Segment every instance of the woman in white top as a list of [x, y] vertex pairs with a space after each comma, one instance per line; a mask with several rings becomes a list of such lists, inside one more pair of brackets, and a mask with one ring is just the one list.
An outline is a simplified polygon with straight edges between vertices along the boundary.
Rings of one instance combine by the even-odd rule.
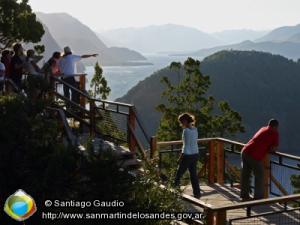
[[188, 113], [184, 113], [179, 116], [178, 120], [183, 129], [182, 137], [183, 143], [182, 152], [181, 156], [179, 160], [179, 165], [176, 173], [175, 182], [175, 186], [180, 186], [180, 180], [183, 175], [188, 168], [189, 172], [193, 190], [193, 194], [195, 198], [200, 198], [201, 194], [200, 193], [199, 181], [197, 173], [197, 164], [199, 156], [198, 141], [198, 132], [195, 126], [195, 120], [194, 116]]

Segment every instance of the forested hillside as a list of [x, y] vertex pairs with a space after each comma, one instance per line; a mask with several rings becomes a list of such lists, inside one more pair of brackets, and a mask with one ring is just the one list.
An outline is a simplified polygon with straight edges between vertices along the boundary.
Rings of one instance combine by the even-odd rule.
[[[223, 51], [212, 55], [204, 59], [201, 64], [201, 70], [204, 74], [209, 75], [212, 83], [209, 93], [218, 100], [224, 100], [228, 101], [232, 108], [237, 111], [242, 115], [244, 124], [246, 128], [246, 133], [237, 138], [244, 141], [252, 135], [260, 126], [264, 125], [269, 118], [274, 117], [279, 119], [281, 123], [281, 146], [283, 150], [293, 150], [298, 148], [300, 144], [299, 118], [300, 112], [300, 105], [298, 99], [300, 95], [300, 64], [280, 56], [265, 53], [250, 51]], [[154, 108], [163, 101], [161, 94], [164, 88], [160, 81], [161, 77], [165, 76], [169, 77], [172, 82], [178, 82], [178, 74], [172, 71], [168, 68], [164, 68], [141, 82], [133, 88], [123, 97], [117, 100], [132, 103], [136, 105], [149, 133], [155, 134], [160, 118], [160, 114]]]

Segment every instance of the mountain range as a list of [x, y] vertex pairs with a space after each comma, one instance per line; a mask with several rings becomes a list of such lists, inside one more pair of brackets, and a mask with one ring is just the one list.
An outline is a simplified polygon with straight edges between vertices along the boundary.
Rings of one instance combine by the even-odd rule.
[[259, 42], [245, 41], [237, 44], [220, 46], [212, 48], [207, 49], [203, 49], [193, 52], [181, 54], [183, 55], [197, 57], [206, 57], [222, 50], [233, 50], [254, 51], [258, 51], [281, 55], [287, 57], [287, 58], [296, 60], [300, 58], [300, 42], [298, 43], [285, 41], [287, 42], [273, 42], [269, 41], [263, 42]]
[[[158, 53], [156, 52], [194, 56], [205, 57], [222, 50], [251, 50], [267, 52], [284, 56], [291, 59], [296, 59], [300, 58], [300, 25], [281, 27], [268, 32], [243, 29], [239, 30], [226, 30], [221, 32], [207, 33], [201, 31], [195, 28], [184, 26], [171, 24], [151, 26], [139, 28], [127, 28], [117, 29], [96, 33], [77, 19], [66, 13], [54, 13], [50, 14], [42, 13], [37, 13], [38, 18], [44, 25], [46, 31], [41, 43], [46, 45], [45, 58], [51, 57], [53, 51], [61, 51], [64, 46], [69, 46], [78, 54], [94, 53], [95, 52], [101, 54], [97, 60], [103, 65], [133, 65], [148, 64], [145, 57], [138, 52], [147, 53]], [[95, 62], [95, 59], [89, 62]]]
[[171, 24], [165, 24], [167, 25], [154, 26], [150, 26], [139, 28], [125, 28], [112, 30], [101, 33], [100, 35], [110, 41], [117, 44], [128, 47], [141, 52], [146, 53], [162, 52], [175, 51], [183, 51], [206, 47], [212, 47], [222, 43], [217, 39], [208, 34], [196, 29], [189, 27], [182, 26]]
[[215, 47], [202, 49], [196, 51], [183, 53], [180, 55], [192, 56], [205, 57], [222, 50], [244, 50], [248, 51], [250, 50], [267, 52], [284, 56], [290, 59], [296, 60], [300, 58], [300, 24], [295, 26], [291, 26], [281, 27], [273, 30], [262, 37], [252, 41], [247, 40], [242, 42], [229, 45], [223, 45]]
[[246, 40], [254, 40], [261, 37], [268, 32], [241, 29], [243, 30], [227, 30], [210, 34], [199, 30], [195, 28], [180, 25], [170, 24], [163, 25], [149, 26], [138, 28], [124, 28], [98, 32], [98, 36], [105, 41], [107, 45], [126, 46], [132, 49], [145, 53], [170, 52], [195, 51], [195, 49], [208, 48], [228, 44], [237, 43]]
[[292, 26], [288, 26], [280, 27], [278, 28], [273, 30], [264, 36], [258, 39], [257, 41], [262, 42], [268, 41], [275, 42], [288, 42], [286, 41], [300, 42], [300, 24], [298, 25]]
[[[251, 51], [222, 51], [205, 58], [201, 63], [201, 70], [204, 74], [209, 75], [212, 83], [208, 94], [213, 96], [218, 100], [223, 100], [228, 101], [232, 108], [240, 113], [243, 119], [243, 123], [246, 128], [246, 133], [238, 135], [237, 139], [245, 141], [252, 136], [257, 129], [266, 124], [269, 119], [273, 117], [280, 121], [281, 143], [281, 149], [286, 150], [294, 150], [298, 148], [300, 139], [299, 124], [300, 105], [298, 103], [298, 96], [300, 96], [300, 63], [295, 62], [281, 56], [266, 53]], [[164, 87], [160, 81], [163, 76], [167, 76], [173, 84], [179, 81], [175, 72], [167, 67], [153, 74], [133, 87], [126, 95], [116, 100], [135, 104], [145, 126], [150, 135], [154, 135], [158, 127], [161, 115], [154, 108], [165, 100], [161, 96]]]
[[52, 13], [54, 14], [37, 13], [37, 17], [44, 25], [46, 31], [42, 41], [43, 44], [48, 47], [45, 55], [49, 56], [49, 52], [51, 52], [63, 49], [66, 46], [70, 46], [75, 54], [83, 54], [98, 53], [100, 58], [96, 59], [101, 62], [102, 65], [118, 65], [137, 64], [137, 61], [145, 61], [146, 59], [144, 56], [137, 52], [124, 47], [107, 47], [89, 27], [81, 23], [80, 21], [66, 13]]
[[247, 29], [237, 29], [235, 30], [225, 30], [220, 32], [216, 32], [211, 34], [212, 35], [218, 39], [222, 41], [222, 44], [227, 45], [239, 43], [245, 41], [245, 40], [254, 41], [260, 38], [261, 38], [269, 32], [265, 30], [260, 31]]

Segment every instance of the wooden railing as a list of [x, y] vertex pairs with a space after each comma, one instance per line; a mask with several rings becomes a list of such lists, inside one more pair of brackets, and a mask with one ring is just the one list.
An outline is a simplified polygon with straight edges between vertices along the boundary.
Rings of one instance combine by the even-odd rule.
[[[64, 103], [64, 108], [66, 115], [74, 118], [82, 124], [88, 127], [89, 131], [92, 136], [96, 135], [101, 137], [104, 139], [112, 141], [115, 143], [124, 144], [133, 152], [140, 154], [143, 159], [147, 159], [146, 148], [145, 143], [140, 142], [137, 132], [137, 128], [143, 131], [141, 133], [147, 141], [147, 137], [144, 128], [142, 127], [134, 106], [129, 104], [98, 99], [90, 96], [85, 89], [85, 74], [80, 74], [79, 77], [80, 82], [79, 87], [80, 89], [71, 85], [66, 82], [59, 76], [55, 77], [51, 77], [52, 83], [54, 88], [52, 94], [55, 96], [56, 100]], [[78, 102], [75, 102], [70, 99], [65, 97], [62, 91], [63, 86], [67, 87], [74, 93], [79, 96]]]
[[[250, 201], [241, 203], [237, 203], [224, 206], [213, 206], [184, 194], [182, 196], [184, 200], [196, 205], [204, 210], [207, 215], [207, 224], [226, 224], [226, 212], [230, 210], [247, 208], [247, 216], [250, 216], [252, 206], [263, 205], [269, 205], [275, 203], [290, 203], [300, 199], [300, 194], [293, 194], [293, 191], [288, 191], [286, 185], [280, 182], [282, 181], [272, 172], [272, 165], [275, 164], [280, 167], [280, 170], [287, 169], [294, 169], [300, 176], [300, 167], [296, 167], [300, 162], [300, 157], [280, 152], [275, 152], [268, 155], [264, 161], [265, 168], [264, 179], [264, 195], [265, 199], [256, 201]], [[206, 182], [209, 184], [230, 185], [239, 188], [240, 186], [239, 181], [240, 171], [237, 169], [238, 165], [233, 165], [229, 158], [232, 155], [238, 158], [240, 165], [240, 153], [244, 145], [243, 143], [221, 138], [206, 138], [197, 140], [202, 152], [204, 147], [207, 151], [207, 158], [198, 174], [203, 174], [204, 170]], [[158, 158], [160, 162], [163, 154], [179, 154], [181, 151], [182, 141], [174, 141], [158, 142], [156, 137], [151, 137], [151, 157]], [[237, 180], [233, 181], [228, 178], [228, 174], [237, 176]], [[272, 189], [276, 188], [280, 193], [274, 194]], [[290, 165], [291, 161], [294, 161], [293, 165]]]

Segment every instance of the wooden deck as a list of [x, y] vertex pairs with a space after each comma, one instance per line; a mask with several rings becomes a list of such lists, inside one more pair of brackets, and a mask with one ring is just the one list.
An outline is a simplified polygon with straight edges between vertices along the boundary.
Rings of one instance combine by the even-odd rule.
[[[240, 191], [236, 188], [228, 186], [223, 186], [216, 184], [212, 185], [201, 185], [201, 191], [202, 197], [199, 199], [202, 201], [213, 206], [225, 206], [232, 205], [236, 203], [240, 203], [241, 201], [239, 197]], [[231, 225], [249, 224], [253, 225], [257, 224], [262, 225], [276, 224], [280, 225], [291, 224], [300, 224], [300, 210], [297, 211], [268, 215], [256, 217], [240, 220], [232, 221]], [[254, 216], [260, 214], [284, 210], [284, 206], [279, 204], [272, 204], [268, 205], [255, 206], [251, 208], [251, 216]], [[243, 218], [247, 216], [246, 208], [239, 209], [231, 210], [227, 211], [227, 221], [238, 218]], [[203, 211], [203, 209], [190, 204], [186, 204], [190, 211]], [[192, 195], [192, 188], [190, 185], [182, 187], [185, 194]]]

